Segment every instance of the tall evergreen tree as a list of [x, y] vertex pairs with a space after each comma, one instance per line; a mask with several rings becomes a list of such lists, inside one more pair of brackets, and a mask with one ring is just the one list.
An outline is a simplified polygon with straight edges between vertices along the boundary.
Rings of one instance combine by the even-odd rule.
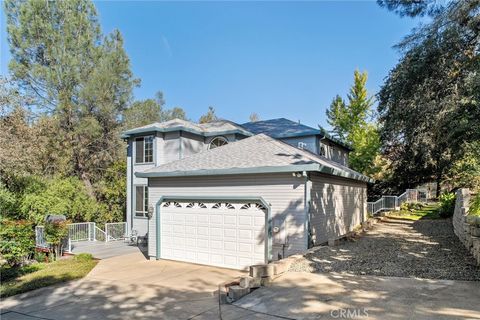
[[[454, 159], [464, 156], [463, 144], [480, 140], [480, 95], [479, 84], [480, 56], [478, 50], [480, 43], [479, 14], [480, 4], [478, 0], [450, 2], [433, 15], [432, 22], [415, 30], [402, 41], [398, 46], [403, 55], [399, 63], [390, 72], [378, 95], [382, 142], [386, 156], [390, 159], [399, 188], [412, 187], [425, 182], [436, 181], [440, 186]], [[408, 9], [402, 1], [391, 1], [400, 10]]]
[[367, 76], [366, 72], [362, 73], [357, 70], [354, 73], [354, 82], [347, 96], [348, 102], [347, 104], [338, 94], [333, 100], [329, 108], [326, 112], [327, 117], [327, 121], [332, 127], [333, 134], [340, 139], [346, 142], [352, 146], [354, 150], [350, 154], [349, 163], [352, 168], [367, 175], [373, 175], [380, 169], [376, 164], [375, 160], [379, 156], [380, 142], [377, 127], [368, 121], [371, 115], [373, 102], [366, 89]]
[[8, 38], [12, 57], [9, 67], [14, 79], [18, 81], [24, 90], [35, 97], [37, 106], [52, 115], [59, 125], [52, 144], [57, 150], [62, 150], [63, 159], [59, 159], [61, 164], [55, 169], [61, 169], [65, 175], [76, 175], [83, 180], [89, 192], [93, 196], [92, 182], [101, 177], [105, 169], [114, 162], [120, 149], [117, 136], [121, 115], [130, 102], [133, 86], [137, 84], [130, 70], [129, 60], [123, 48], [123, 41], [119, 32], [115, 31], [107, 37], [103, 37], [98, 22], [96, 9], [90, 0], [40, 1], [30, 0], [21, 2], [9, 0], [5, 2]]
[[204, 123], [214, 122], [214, 121], [218, 120], [215, 110], [212, 106], [209, 106], [207, 113], [201, 116], [198, 122], [201, 124]]

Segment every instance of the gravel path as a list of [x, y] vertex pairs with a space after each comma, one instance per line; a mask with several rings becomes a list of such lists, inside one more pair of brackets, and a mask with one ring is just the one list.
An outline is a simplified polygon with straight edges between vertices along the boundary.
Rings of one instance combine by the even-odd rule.
[[355, 274], [403, 277], [413, 277], [429, 279], [472, 280], [480, 281], [480, 268], [475, 266], [473, 258], [454, 235], [450, 219], [409, 221], [393, 219], [387, 219], [377, 224], [369, 231], [354, 241], [346, 241], [337, 246], [330, 247], [326, 246], [319, 247], [315, 252], [308, 254], [303, 258], [298, 260], [291, 266], [290, 271], [329, 272], [347, 272]]

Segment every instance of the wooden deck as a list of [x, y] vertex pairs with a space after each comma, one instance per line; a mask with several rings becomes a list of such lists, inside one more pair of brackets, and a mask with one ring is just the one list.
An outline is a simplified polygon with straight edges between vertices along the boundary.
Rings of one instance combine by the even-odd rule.
[[84, 253], [88, 253], [92, 254], [95, 258], [100, 259], [105, 259], [113, 257], [138, 252], [142, 252], [145, 256], [147, 247], [144, 245], [139, 244], [139, 246], [126, 243], [122, 241], [112, 241], [108, 242], [94, 241], [80, 241], [78, 242], [72, 242], [72, 253], [75, 254]]

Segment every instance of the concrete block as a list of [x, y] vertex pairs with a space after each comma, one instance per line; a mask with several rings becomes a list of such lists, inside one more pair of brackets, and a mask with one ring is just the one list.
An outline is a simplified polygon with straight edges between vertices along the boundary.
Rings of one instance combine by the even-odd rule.
[[472, 226], [470, 229], [470, 234], [475, 237], [480, 237], [480, 227]]
[[262, 265], [256, 265], [250, 266], [250, 271], [249, 273], [251, 277], [258, 277], [260, 278], [265, 277], [269, 277], [274, 275], [274, 268], [272, 264], [264, 264]]
[[261, 278], [256, 278], [247, 276], [245, 277], [240, 278], [240, 283], [239, 285], [243, 288], [257, 288], [261, 286]]
[[340, 240], [338, 239], [328, 239], [328, 246], [336, 246], [340, 244]]
[[284, 273], [287, 272], [290, 267], [291, 263], [291, 261], [286, 259], [282, 260], [279, 260], [272, 263], [274, 267], [274, 275], [279, 275]]
[[242, 287], [238, 285], [233, 285], [235, 286], [230, 286], [228, 292], [228, 297], [235, 301], [239, 300], [242, 297], [250, 293], [250, 288], [242, 288]]
[[265, 278], [261, 278], [261, 285], [267, 287], [272, 285], [274, 279], [272, 278], [274, 277], [263, 277]]

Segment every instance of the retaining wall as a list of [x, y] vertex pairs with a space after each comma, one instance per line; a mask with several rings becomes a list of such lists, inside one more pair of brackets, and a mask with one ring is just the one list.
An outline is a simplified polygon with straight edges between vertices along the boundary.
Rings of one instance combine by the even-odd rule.
[[456, 201], [454, 213], [452, 221], [455, 234], [465, 246], [474, 256], [478, 265], [480, 266], [480, 226], [477, 222], [476, 226], [470, 222], [474, 219], [473, 217], [467, 218], [468, 211], [471, 197], [470, 189], [459, 189], [456, 193]]

